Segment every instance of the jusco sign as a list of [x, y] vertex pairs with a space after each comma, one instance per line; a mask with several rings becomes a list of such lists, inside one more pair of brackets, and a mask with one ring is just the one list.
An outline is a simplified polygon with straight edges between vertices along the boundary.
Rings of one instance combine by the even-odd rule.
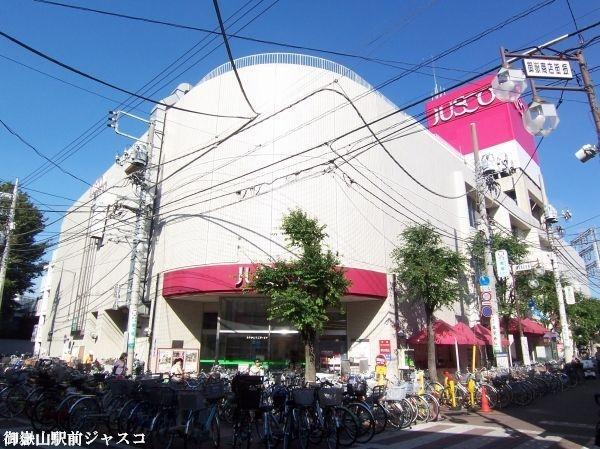
[[493, 76], [489, 76], [445, 94], [428, 102], [426, 108], [428, 127], [431, 132], [441, 137], [453, 147], [462, 154], [468, 154], [472, 152], [469, 127], [471, 123], [476, 123], [480, 147], [484, 149], [506, 142], [515, 141], [530, 155], [534, 154], [535, 148], [533, 137], [525, 130], [522, 121], [522, 116], [526, 106], [522, 100], [512, 103], [503, 103], [494, 96], [490, 86]]

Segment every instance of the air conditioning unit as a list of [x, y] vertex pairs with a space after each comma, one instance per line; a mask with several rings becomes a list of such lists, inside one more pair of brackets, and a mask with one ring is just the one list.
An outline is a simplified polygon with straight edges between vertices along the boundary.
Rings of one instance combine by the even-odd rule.
[[552, 206], [548, 204], [544, 206], [544, 212], [545, 222], [548, 223], [557, 223], [558, 221], [558, 217], [557, 210]]

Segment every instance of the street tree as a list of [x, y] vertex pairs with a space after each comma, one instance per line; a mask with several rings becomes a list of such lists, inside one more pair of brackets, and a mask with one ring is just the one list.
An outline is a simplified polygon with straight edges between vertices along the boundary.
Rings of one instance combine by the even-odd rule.
[[[42, 213], [31, 201], [27, 193], [19, 192], [17, 199], [14, 228], [11, 233], [11, 244], [5, 283], [3, 293], [0, 329], [3, 334], [13, 331], [15, 326], [9, 325], [19, 304], [14, 300], [16, 296], [31, 292], [35, 279], [42, 273], [44, 265], [42, 258], [47, 247], [46, 242], [36, 242], [36, 236], [45, 229], [45, 220]], [[11, 199], [0, 199], [0, 229], [6, 230]], [[13, 193], [13, 184], [5, 182], [0, 184], [0, 191], [6, 193]], [[4, 251], [6, 240], [2, 239], [0, 243], [0, 251]]]
[[400, 237], [400, 245], [392, 251], [399, 287], [409, 301], [422, 304], [424, 308], [427, 327], [427, 355], [429, 375], [432, 380], [437, 380], [436, 359], [433, 324], [436, 311], [452, 304], [457, 300], [462, 291], [459, 279], [465, 269], [465, 259], [461, 254], [443, 244], [439, 235], [430, 224], [418, 224], [405, 228]]
[[590, 347], [592, 343], [600, 341], [600, 300], [596, 298], [588, 298], [580, 294], [576, 294], [576, 300], [575, 304], [567, 305], [567, 314], [570, 320], [574, 339], [578, 346], [583, 346]]
[[344, 272], [339, 266], [340, 260], [331, 250], [324, 247], [324, 241], [327, 236], [324, 225], [320, 225], [316, 219], [311, 218], [300, 209], [295, 209], [283, 217], [282, 226], [289, 248], [298, 255], [291, 260], [278, 260], [271, 264], [263, 264], [258, 267], [249, 286], [251, 290], [266, 295], [269, 299], [267, 311], [269, 319], [289, 323], [298, 331], [305, 348], [305, 376], [307, 381], [315, 381], [316, 375], [315, 342], [328, 320], [327, 309], [339, 307], [342, 296], [346, 293], [350, 283], [345, 277]]

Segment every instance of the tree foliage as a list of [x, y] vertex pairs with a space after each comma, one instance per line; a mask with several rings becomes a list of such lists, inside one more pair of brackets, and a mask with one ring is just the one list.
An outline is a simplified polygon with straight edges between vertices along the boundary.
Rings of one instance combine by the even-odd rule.
[[463, 288], [458, 280], [465, 269], [465, 260], [462, 255], [444, 245], [439, 235], [430, 224], [417, 224], [404, 229], [400, 237], [400, 245], [393, 250], [392, 255], [395, 265], [399, 286], [408, 300], [422, 303], [424, 307], [428, 330], [428, 368], [432, 379], [437, 379], [433, 330], [433, 320], [435, 311], [452, 304], [457, 300], [461, 293]]
[[[506, 279], [499, 279], [494, 265], [494, 273], [496, 280], [496, 291], [500, 315], [507, 318], [511, 317], [519, 312], [521, 316], [527, 311], [527, 306], [522, 302], [523, 296], [515, 296], [519, 293], [513, 288], [528, 280], [523, 276], [515, 276], [515, 282], [511, 289]], [[499, 250], [506, 250], [508, 255], [508, 260], [510, 265], [520, 264], [524, 262], [529, 252], [529, 246], [525, 241], [517, 236], [498, 233], [492, 233], [492, 253], [494, 253]], [[485, 264], [484, 253], [486, 242], [484, 233], [478, 232], [469, 241], [468, 246], [471, 257], [471, 262], [477, 273], [481, 273], [485, 271]]]
[[282, 228], [290, 248], [299, 252], [298, 256], [292, 260], [278, 260], [271, 264], [264, 264], [258, 267], [249, 286], [252, 290], [265, 295], [269, 298], [268, 313], [269, 319], [289, 323], [297, 329], [305, 346], [307, 379], [314, 380], [315, 359], [314, 350], [315, 339], [323, 330], [328, 320], [327, 309], [334, 307], [339, 307], [341, 298], [346, 292], [350, 284], [339, 265], [339, 258], [330, 250], [324, 248], [325, 226], [319, 224], [317, 220], [309, 217], [301, 210], [295, 209], [282, 219]]
[[[34, 284], [34, 280], [42, 273], [44, 265], [42, 258], [47, 246], [45, 242], [36, 242], [36, 236], [44, 230], [45, 220], [41, 211], [32, 203], [27, 194], [19, 192], [17, 199], [15, 218], [15, 226], [11, 234], [11, 248], [8, 260], [8, 265], [3, 294], [2, 309], [2, 321], [10, 320], [17, 305], [14, 300], [15, 296], [30, 292]], [[6, 228], [11, 202], [10, 198], [0, 199], [0, 218], [2, 230]], [[13, 184], [5, 182], [0, 185], [0, 192], [13, 193]], [[4, 251], [5, 242], [1, 242], [0, 251]]]
[[600, 341], [600, 300], [596, 298], [587, 298], [580, 295], [576, 295], [576, 303], [571, 305], [566, 305], [567, 313], [571, 326], [573, 337], [578, 346], [588, 346], [590, 342], [595, 342]]

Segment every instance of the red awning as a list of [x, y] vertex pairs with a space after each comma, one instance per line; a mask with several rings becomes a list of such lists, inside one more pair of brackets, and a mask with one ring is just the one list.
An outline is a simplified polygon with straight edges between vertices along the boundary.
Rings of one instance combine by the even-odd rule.
[[[550, 331], [543, 326], [543, 325], [535, 321], [528, 318], [524, 318], [526, 319], [521, 319], [521, 323], [524, 334], [535, 335], [540, 335], [542, 336], [546, 333]], [[519, 331], [518, 324], [518, 320], [515, 318], [510, 318], [508, 328], [509, 333], [513, 334], [517, 334]], [[504, 330], [504, 324], [502, 319], [501, 326]]]
[[[485, 343], [483, 344], [491, 345], [493, 344], [491, 332], [489, 329], [480, 324], [476, 324], [472, 329], [475, 336], [479, 339]], [[505, 337], [501, 337], [501, 346], [508, 346], [509, 342]]]
[[455, 323], [454, 327], [456, 334], [460, 337], [457, 337], [457, 343], [467, 345], [486, 345], [485, 341], [479, 339], [467, 325], [461, 322], [460, 322], [456, 324]]
[[[453, 345], [457, 342], [459, 337], [454, 328], [449, 324], [442, 320], [436, 320], [433, 325], [434, 331], [434, 340], [436, 345]], [[422, 329], [408, 338], [407, 342], [410, 344], [427, 344], [427, 329]]]

